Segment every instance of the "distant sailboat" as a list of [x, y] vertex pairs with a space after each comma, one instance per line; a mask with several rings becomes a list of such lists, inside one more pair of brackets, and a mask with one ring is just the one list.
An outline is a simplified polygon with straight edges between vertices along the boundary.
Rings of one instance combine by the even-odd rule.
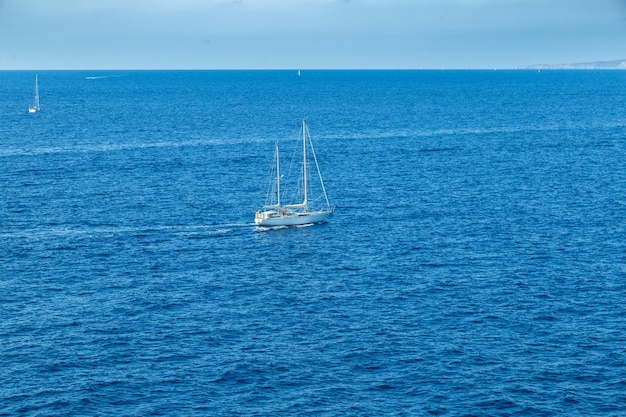
[[[283, 205], [281, 199], [283, 176], [280, 169], [280, 161], [278, 143], [276, 143], [274, 161], [271, 178], [271, 185], [269, 189], [266, 203], [263, 207], [263, 211], [257, 210], [255, 217], [255, 223], [260, 226], [286, 226], [312, 224], [326, 221], [334, 213], [334, 208], [330, 206], [308, 130], [306, 120], [302, 121], [302, 164], [298, 186], [301, 192], [300, 202]], [[319, 181], [319, 196], [314, 198], [312, 190], [311, 171], [308, 166], [308, 158], [313, 160]]]
[[299, 76], [301, 76], [301, 72], [299, 68], [297, 74]]
[[34, 102], [33, 106], [29, 107], [29, 113], [35, 113], [39, 111], [40, 109], [39, 99], [38, 82], [38, 77], [36, 74], [35, 87], [35, 93]]

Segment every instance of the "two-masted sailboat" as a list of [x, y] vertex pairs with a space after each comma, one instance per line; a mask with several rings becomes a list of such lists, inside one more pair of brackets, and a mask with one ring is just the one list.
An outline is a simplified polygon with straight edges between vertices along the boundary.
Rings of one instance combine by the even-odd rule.
[[35, 93], [34, 102], [33, 106], [29, 107], [29, 113], [35, 113], [39, 111], [40, 107], [39, 100], [38, 81], [38, 77], [36, 74], [35, 85]]
[[[273, 168], [266, 203], [261, 210], [257, 210], [255, 217], [255, 223], [260, 226], [270, 227], [277, 226], [303, 225], [324, 222], [333, 214], [334, 209], [330, 204], [326, 192], [317, 160], [308, 129], [306, 120], [303, 120], [301, 144], [302, 148], [302, 164], [297, 185], [300, 198], [297, 203], [283, 204], [282, 199], [284, 178], [280, 168], [280, 160], [278, 144], [276, 142]], [[313, 187], [312, 177], [317, 176], [317, 187]], [[309, 159], [314, 163], [315, 171], [311, 169]], [[318, 189], [319, 195], [314, 197], [314, 189]]]

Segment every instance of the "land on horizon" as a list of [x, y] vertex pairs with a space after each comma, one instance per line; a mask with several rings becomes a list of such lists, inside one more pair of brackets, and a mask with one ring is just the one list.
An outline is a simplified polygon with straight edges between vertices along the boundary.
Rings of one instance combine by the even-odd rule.
[[626, 59], [620, 59], [618, 60], [602, 61], [582, 62], [578, 63], [556, 64], [537, 64], [517, 67], [517, 69], [622, 69], [626, 69]]

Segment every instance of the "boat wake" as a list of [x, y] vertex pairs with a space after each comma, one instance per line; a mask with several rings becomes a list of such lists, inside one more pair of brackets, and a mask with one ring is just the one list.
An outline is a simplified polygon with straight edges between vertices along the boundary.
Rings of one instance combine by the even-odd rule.
[[102, 76], [85, 76], [86, 80], [93, 80], [109, 78], [114, 78], [121, 77], [121, 75], [106, 75]]
[[260, 226], [254, 225], [254, 231], [257, 232], [265, 232], [269, 231], [278, 230], [288, 229], [290, 227], [285, 225], [266, 227], [268, 226]]
[[183, 236], [200, 239], [207, 237], [217, 237], [231, 235], [244, 231], [255, 225], [251, 223], [236, 223], [232, 224], [202, 225], [162, 225], [133, 227], [109, 225], [93, 226], [69, 225], [63, 225], [13, 230], [6, 230], [0, 233], [0, 239], [15, 239], [38, 240], [50, 238], [68, 237], [73, 238], [111, 237], [125, 235], [139, 237], [162, 234], [162, 235]]

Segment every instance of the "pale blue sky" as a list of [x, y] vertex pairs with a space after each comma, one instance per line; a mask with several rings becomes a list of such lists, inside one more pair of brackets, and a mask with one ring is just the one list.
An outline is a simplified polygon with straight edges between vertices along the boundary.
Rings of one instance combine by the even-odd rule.
[[580, 62], [626, 58], [626, 0], [0, 0], [0, 69], [238, 69], [433, 68], [511, 68], [528, 64]]

